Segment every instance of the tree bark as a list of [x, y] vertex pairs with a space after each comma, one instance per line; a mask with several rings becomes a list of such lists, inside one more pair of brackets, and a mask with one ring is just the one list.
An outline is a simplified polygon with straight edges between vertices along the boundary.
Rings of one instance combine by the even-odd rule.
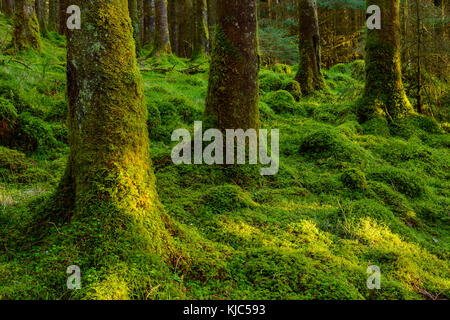
[[48, 25], [48, 30], [51, 31], [57, 31], [58, 29], [58, 0], [49, 0], [49, 6]]
[[[109, 244], [106, 261], [127, 261], [134, 258], [123, 254], [124, 248], [150, 254], [164, 255], [168, 246], [166, 229], [162, 220], [159, 202], [155, 187], [155, 178], [151, 167], [148, 132], [146, 121], [147, 111], [144, 99], [142, 79], [137, 66], [133, 30], [128, 13], [127, 0], [94, 1], [90, 0], [73, 0], [73, 4], [78, 5], [83, 13], [82, 26], [80, 30], [68, 30], [67, 35], [67, 71], [69, 112], [68, 119], [70, 153], [66, 173], [62, 181], [62, 190], [70, 190], [72, 209], [72, 220], [81, 222], [80, 226], [88, 226], [82, 245], [91, 250], [98, 250], [106, 241], [121, 242], [121, 246]], [[96, 237], [96, 233], [101, 233], [103, 238]], [[114, 266], [104, 266], [114, 270]]]
[[390, 119], [401, 117], [413, 112], [412, 107], [407, 97], [403, 87], [401, 66], [399, 34], [400, 30], [399, 13], [399, 0], [366, 0], [367, 6], [372, 5], [378, 5], [381, 10], [381, 29], [368, 30], [366, 45], [366, 81], [364, 95], [359, 107], [360, 116], [364, 119], [369, 117], [374, 114], [384, 116]]
[[156, 27], [155, 38], [155, 46], [153, 54], [157, 56], [163, 54], [171, 54], [171, 47], [169, 35], [168, 22], [167, 6], [165, 0], [155, 0]]
[[321, 71], [320, 38], [318, 18], [317, 7], [317, 0], [298, 0], [299, 8], [299, 68], [295, 79], [300, 83], [303, 94], [307, 95], [312, 93], [313, 91], [322, 89], [324, 85], [323, 77]]
[[205, 113], [211, 120], [214, 127], [222, 130], [229, 129], [258, 129], [260, 125], [258, 104], [259, 96], [259, 84], [258, 80], [259, 60], [257, 37], [257, 16], [255, 0], [226, 0], [218, 2], [218, 18], [211, 62], [209, 82]]
[[154, 4], [154, 0], [144, 0], [144, 20], [143, 45], [149, 44], [150, 43], [154, 40], [155, 36], [155, 17]]
[[210, 53], [212, 51], [214, 36], [215, 29], [217, 16], [217, 0], [207, 0], [207, 6], [208, 20], [209, 40], [209, 49]]
[[207, 16], [207, 9], [206, 0], [194, 0], [194, 9], [195, 27], [195, 31], [194, 44], [192, 58], [194, 59], [203, 56], [205, 56], [207, 52], [208, 42]]
[[35, 9], [40, 28], [40, 33], [44, 34], [48, 31], [47, 28], [47, 4], [45, 0], [35, 0]]
[[140, 38], [139, 33], [140, 35], [139, 26], [139, 21], [138, 4], [138, 0], [128, 0], [129, 14], [132, 23], [133, 29], [133, 37], [135, 40], [135, 42], [137, 50], [141, 49], [140, 48]]
[[2, 0], [2, 11], [7, 17], [11, 17], [13, 16], [13, 12], [14, 4], [13, 0]]
[[58, 33], [61, 35], [66, 35], [67, 27], [67, 10], [68, 4], [67, 6], [68, 0], [59, 0], [58, 15]]
[[17, 0], [15, 3], [15, 10], [13, 30], [12, 41], [14, 48], [19, 51], [28, 49], [32, 48], [40, 52], [42, 48], [41, 47], [41, 42], [39, 24], [35, 13], [33, 0]]

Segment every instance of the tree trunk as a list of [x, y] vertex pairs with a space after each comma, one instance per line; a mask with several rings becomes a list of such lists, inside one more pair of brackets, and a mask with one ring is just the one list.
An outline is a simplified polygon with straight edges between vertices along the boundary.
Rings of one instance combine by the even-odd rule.
[[58, 17], [58, 0], [49, 0], [49, 10], [48, 23], [48, 27], [49, 31], [57, 31], [58, 29], [57, 25]]
[[40, 31], [43, 35], [44, 34], [48, 31], [47, 28], [47, 4], [45, 0], [35, 0], [35, 7], [37, 18], [39, 23]]
[[210, 53], [212, 50], [216, 23], [217, 9], [217, 0], [207, 0], [207, 6], [208, 20], [209, 40], [209, 49]]
[[366, 5], [378, 5], [381, 10], [381, 29], [368, 30], [366, 45], [366, 82], [364, 96], [359, 105], [359, 112], [362, 119], [367, 118], [375, 114], [385, 116], [389, 119], [401, 117], [413, 112], [413, 110], [404, 90], [402, 79], [399, 37], [400, 28], [399, 21], [399, 0], [368, 0]]
[[15, 3], [14, 28], [13, 29], [12, 42], [15, 49], [19, 51], [28, 49], [32, 48], [40, 52], [41, 50], [41, 42], [39, 24], [35, 13], [33, 0], [17, 0]]
[[132, 23], [133, 29], [133, 37], [135, 40], [136, 47], [138, 51], [140, 48], [139, 23], [138, 2], [138, 0], [128, 0], [129, 14]]
[[300, 83], [303, 94], [307, 95], [313, 92], [313, 91], [322, 89], [324, 85], [323, 77], [321, 71], [320, 40], [319, 26], [318, 21], [317, 4], [317, 0], [299, 0], [299, 68], [295, 79]]
[[176, 0], [168, 0], [168, 14], [169, 34], [172, 51], [176, 54], [178, 55], [179, 51], [178, 46], [178, 36], [179, 32], [178, 30], [177, 9]]
[[193, 0], [179, 0], [176, 4], [176, 18], [178, 29], [178, 43], [177, 45], [178, 51], [176, 52], [178, 56], [187, 58], [192, 56], [195, 31], [195, 24], [193, 23], [194, 15], [193, 4]]
[[[128, 263], [139, 254], [152, 254], [164, 256], [168, 249], [168, 235], [161, 217], [160, 204], [155, 187], [155, 179], [151, 166], [147, 123], [147, 112], [143, 91], [142, 79], [137, 66], [133, 32], [126, 0], [93, 1], [89, 0], [73, 0], [73, 4], [78, 5], [83, 13], [81, 30], [69, 30], [67, 34], [67, 71], [69, 112], [68, 119], [70, 151], [67, 170], [62, 183], [62, 190], [70, 190], [72, 209], [72, 220], [79, 223], [77, 231], [81, 234], [80, 251], [88, 257], [95, 250], [98, 258], [104, 256], [103, 260], [94, 261], [96, 269], [105, 268], [117, 273], [114, 263]], [[104, 255], [97, 253], [105, 245], [108, 252]]]
[[226, 0], [218, 2], [218, 18], [211, 62], [208, 92], [206, 102], [205, 114], [212, 120], [214, 127], [222, 130], [229, 129], [241, 129], [246, 130], [250, 128], [258, 129], [260, 124], [258, 104], [259, 96], [259, 84], [258, 80], [259, 60], [257, 37], [257, 17], [255, 0]]
[[155, 19], [154, 4], [154, 0], [144, 0], [144, 20], [143, 45], [149, 44], [150, 43], [154, 40], [155, 36]]
[[58, 15], [58, 33], [61, 35], [66, 35], [67, 27], [67, 10], [68, 4], [67, 6], [68, 0], [59, 0]]
[[165, 0], [155, 0], [156, 25], [155, 40], [155, 46], [153, 54], [158, 56], [164, 53], [169, 55], [171, 52], [171, 46], [170, 42], [168, 24], [167, 6]]
[[13, 4], [13, 0], [2, 0], [2, 13], [3, 13], [8, 17], [12, 17], [13, 15], [13, 10], [14, 6]]
[[195, 29], [195, 34], [193, 51], [192, 58], [195, 59], [202, 56], [205, 56], [207, 52], [208, 41], [207, 16], [207, 11], [206, 0], [194, 0], [194, 7]]

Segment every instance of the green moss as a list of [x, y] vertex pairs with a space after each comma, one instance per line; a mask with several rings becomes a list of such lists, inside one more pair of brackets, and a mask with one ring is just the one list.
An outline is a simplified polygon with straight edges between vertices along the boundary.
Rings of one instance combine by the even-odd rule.
[[351, 189], [358, 190], [360, 191], [368, 189], [368, 185], [364, 173], [360, 170], [356, 168], [353, 168], [345, 170], [341, 176], [341, 180], [344, 184], [346, 186]]
[[358, 162], [365, 158], [365, 154], [364, 150], [343, 135], [331, 129], [324, 129], [320, 128], [310, 132], [302, 138], [300, 142], [299, 151], [308, 156], [318, 159], [324, 159], [331, 158], [335, 160], [354, 162]]
[[14, 27], [13, 34], [12, 38], [13, 46], [17, 51], [27, 50], [31, 48], [37, 50], [38, 52], [42, 52], [42, 47], [40, 35], [39, 24], [37, 17], [34, 10], [34, 4], [32, 0], [18, 0], [16, 7], [14, 19]]
[[286, 80], [288, 81], [284, 81], [282, 85], [282, 89], [289, 92], [294, 98], [297, 101], [299, 101], [301, 97], [302, 99], [302, 93], [300, 85], [296, 80]]
[[208, 206], [213, 212], [218, 213], [227, 213], [243, 208], [250, 206], [251, 200], [247, 194], [238, 186], [234, 185], [224, 185], [211, 188], [205, 195], [203, 199]]
[[271, 92], [264, 97], [264, 102], [271, 107], [274, 112], [278, 114], [285, 113], [293, 113], [296, 108], [296, 102], [293, 96], [287, 91], [283, 90], [280, 90], [275, 92]]
[[265, 92], [277, 91], [283, 88], [283, 81], [279, 75], [271, 72], [262, 72], [260, 76], [260, 89], [264, 91]]
[[272, 70], [277, 73], [291, 74], [292, 72], [292, 71], [291, 67], [285, 64], [284, 64], [277, 63], [272, 66]]
[[380, 181], [392, 186], [396, 190], [401, 193], [407, 196], [412, 198], [424, 196], [426, 192], [424, 181], [420, 177], [416, 176], [405, 170], [392, 167], [383, 167], [376, 170], [374, 170], [368, 173], [368, 178], [376, 181]]

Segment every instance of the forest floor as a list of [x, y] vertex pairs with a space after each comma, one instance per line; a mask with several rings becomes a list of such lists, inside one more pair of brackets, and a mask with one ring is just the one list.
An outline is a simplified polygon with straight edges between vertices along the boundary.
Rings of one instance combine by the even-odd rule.
[[[260, 109], [263, 128], [280, 129], [280, 169], [277, 175], [265, 177], [247, 166], [232, 170], [208, 166], [174, 165], [171, 160], [171, 135], [174, 129], [186, 128], [192, 132], [194, 121], [201, 120], [207, 91], [208, 65], [207, 61], [193, 62], [172, 56], [142, 62], [153, 165], [157, 179], [157, 190], [167, 214], [184, 234], [175, 238], [183, 247], [183, 254], [173, 265], [156, 264], [143, 291], [127, 291], [127, 283], [117, 283], [118, 292], [89, 292], [100, 279], [95, 270], [82, 270], [82, 290], [68, 291], [65, 286], [67, 266], [79, 263], [54, 240], [66, 229], [49, 218], [37, 219], [40, 204], [51, 196], [63, 174], [68, 155], [65, 93], [66, 87], [64, 39], [51, 32], [43, 42], [43, 53], [27, 52], [15, 56], [0, 54], [0, 299], [130, 298], [135, 299], [427, 299], [450, 298], [450, 230], [449, 226], [450, 192], [450, 135], [434, 120], [418, 115], [389, 124], [379, 119], [359, 124], [353, 107], [363, 88], [364, 66], [362, 61], [337, 65], [324, 73], [328, 89], [308, 97], [296, 97], [291, 85], [297, 69], [278, 65], [271, 69], [261, 69], [261, 96]], [[381, 290], [367, 289], [367, 267], [377, 265], [381, 271]], [[11, 23], [0, 15], [0, 46], [10, 38]], [[34, 233], [30, 228], [37, 221], [46, 225], [46, 238]]]

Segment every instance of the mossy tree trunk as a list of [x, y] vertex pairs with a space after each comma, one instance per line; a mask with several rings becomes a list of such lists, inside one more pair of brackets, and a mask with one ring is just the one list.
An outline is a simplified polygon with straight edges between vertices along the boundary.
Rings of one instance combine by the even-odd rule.
[[78, 5], [83, 13], [82, 26], [80, 30], [68, 30], [67, 72], [69, 113], [68, 117], [70, 153], [65, 177], [62, 181], [62, 190], [68, 190], [73, 208], [65, 208], [72, 211], [73, 220], [86, 227], [87, 238], [82, 241], [90, 244], [89, 250], [97, 250], [93, 245], [100, 247], [105, 244], [109, 251], [104, 258], [116, 262], [134, 258], [123, 254], [124, 249], [137, 251], [141, 253], [163, 255], [168, 249], [168, 235], [162, 220], [160, 204], [155, 187], [155, 179], [151, 166], [147, 123], [147, 111], [144, 99], [142, 79], [137, 66], [132, 26], [128, 13], [127, 0], [94, 1], [90, 0], [73, 0], [73, 4]]
[[145, 45], [150, 43], [154, 40], [155, 36], [155, 17], [154, 4], [154, 0], [144, 0], [144, 14], [143, 45]]
[[133, 37], [135, 40], [137, 50], [139, 50], [140, 46], [140, 39], [139, 32], [140, 34], [139, 27], [139, 21], [138, 4], [138, 0], [128, 0], [129, 12], [133, 28]]
[[40, 32], [44, 35], [48, 32], [47, 25], [47, 2], [44, 0], [35, 0], [35, 8], [38, 21], [39, 22]]
[[15, 49], [20, 51], [25, 50], [32, 48], [40, 52], [41, 50], [41, 42], [39, 24], [35, 13], [33, 0], [17, 0], [15, 3], [14, 25], [12, 39], [13, 45]]
[[217, 16], [216, 18], [217, 12], [217, 0], [207, 0], [207, 8], [208, 20], [209, 40], [209, 50], [212, 50], [213, 44], [214, 34], [216, 22]]
[[300, 83], [303, 94], [307, 95], [316, 90], [321, 90], [324, 86], [324, 82], [321, 70], [320, 39], [319, 25], [318, 21], [317, 0], [298, 0], [299, 9], [299, 68], [295, 78]]
[[400, 51], [400, 43], [399, 0], [370, 0], [365, 2], [367, 6], [376, 5], [380, 7], [381, 11], [381, 29], [368, 30], [366, 44], [366, 81], [364, 95], [359, 105], [359, 112], [363, 120], [374, 115], [378, 115], [385, 116], [389, 119], [401, 117], [413, 112], [412, 107], [407, 97], [403, 86], [402, 77]]
[[167, 5], [165, 0], [155, 0], [156, 29], [155, 32], [155, 46], [153, 52], [154, 55], [158, 56], [162, 54], [171, 54], [171, 46], [170, 42], [168, 22]]
[[195, 28], [195, 34], [193, 50], [192, 58], [195, 59], [202, 56], [205, 56], [207, 52], [208, 42], [208, 37], [209, 37], [207, 25], [207, 7], [206, 0], [194, 0], [194, 6]]
[[12, 17], [13, 15], [13, 0], [2, 0], [2, 13], [6, 15], [8, 17]]
[[205, 115], [212, 118], [214, 127], [222, 130], [227, 129], [240, 129], [259, 128], [259, 111], [258, 107], [259, 93], [259, 82], [258, 78], [259, 64], [259, 57], [257, 37], [257, 17], [255, 0], [228, 0], [219, 2], [217, 10], [218, 16], [214, 40]]
[[58, 29], [57, 24], [58, 26], [57, 20], [58, 22], [58, 0], [49, 0], [49, 6], [48, 25], [48, 30], [51, 31], [57, 31]]

